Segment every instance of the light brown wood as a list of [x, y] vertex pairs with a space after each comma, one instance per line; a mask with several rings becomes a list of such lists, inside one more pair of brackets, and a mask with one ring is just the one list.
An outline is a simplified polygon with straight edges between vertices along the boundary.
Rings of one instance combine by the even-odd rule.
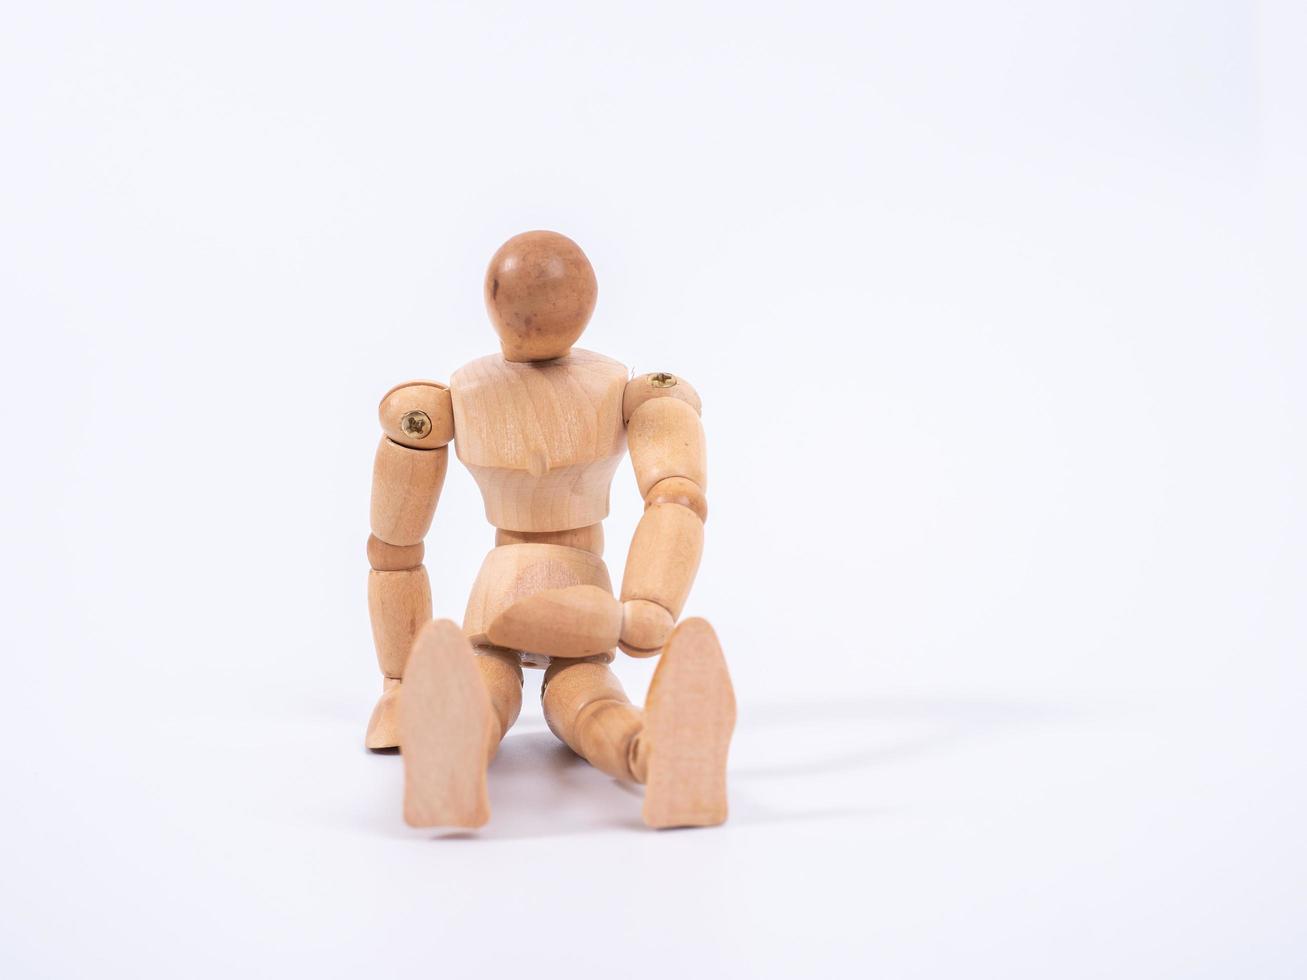
[[676, 620], [666, 608], [655, 602], [643, 599], [632, 599], [622, 603], [623, 612], [619, 644], [622, 650], [635, 657], [646, 657], [658, 654], [670, 635]]
[[[495, 548], [486, 557], [471, 592], [464, 618], [464, 631], [474, 643], [493, 643], [488, 634], [491, 624], [516, 603], [543, 592], [578, 586], [592, 586], [611, 596], [612, 586], [607, 569], [601, 558], [588, 552], [556, 545], [531, 543], [511, 545]], [[528, 650], [533, 653], [548, 653], [543, 650]]]
[[420, 450], [405, 447], [383, 436], [375, 457], [371, 504], [371, 531], [379, 539], [391, 545], [402, 546], [415, 545], [422, 541], [429, 529], [444, 480], [448, 461], [448, 449]]
[[630, 782], [643, 781], [643, 768], [638, 759], [637, 737], [642, 725], [640, 711], [631, 704], [617, 678], [606, 665], [597, 663], [556, 661], [546, 672], [542, 701], [545, 717], [551, 731], [578, 754], [600, 770], [616, 778]]
[[545, 590], [518, 600], [498, 615], [487, 627], [487, 638], [497, 646], [537, 653], [553, 657], [575, 658], [610, 652], [617, 645], [622, 623], [622, 607], [610, 591], [589, 585], [578, 585], [565, 588]]
[[479, 827], [486, 823], [490, 814], [485, 772], [501, 732], [495, 711], [471, 646], [456, 625], [445, 619], [426, 624], [415, 642], [399, 697], [400, 739], [405, 770], [404, 819], [411, 826]]
[[666, 372], [656, 372], [639, 375], [630, 381], [625, 389], [623, 401], [623, 418], [628, 422], [636, 410], [647, 401], [654, 398], [671, 398], [684, 402], [692, 407], [697, 414], [701, 414], [701, 400], [696, 391], [683, 379]]
[[554, 469], [536, 474], [525, 471], [467, 465], [481, 490], [487, 520], [517, 530], [561, 530], [570, 524], [594, 523], [606, 517], [609, 507], [608, 490], [620, 456], [560, 469]]
[[628, 429], [629, 448], [641, 496], [646, 496], [655, 484], [672, 477], [686, 478], [702, 489], [707, 490], [706, 449], [702, 425], [693, 407], [682, 401], [669, 398], [657, 398], [643, 402], [631, 417]]
[[689, 619], [674, 630], [650, 686], [643, 712], [633, 708], [612, 671], [603, 664], [555, 662], [546, 674], [542, 706], [551, 731], [595, 767], [619, 779], [647, 784], [643, 814], [646, 825], [657, 828], [717, 825], [725, 820], [728, 814], [726, 776], [729, 746], [735, 722], [735, 701], [729, 674], [715, 634], [703, 619]]
[[[375, 749], [397, 746], [399, 681], [418, 629], [432, 618], [432, 606], [428, 575], [422, 563], [425, 550], [422, 539], [429, 529], [448, 465], [448, 448], [413, 449], [383, 434], [375, 457], [371, 504], [371, 534], [366, 547], [370, 566], [368, 598], [373, 635], [379, 664], [386, 680], [383, 693], [373, 712], [365, 734], [365, 746]], [[398, 385], [383, 398], [379, 409], [383, 429], [415, 445], [427, 438], [433, 445], [447, 443], [452, 432], [452, 403], [445, 387], [430, 381]]]
[[420, 565], [415, 568], [399, 571], [369, 571], [368, 600], [374, 641], [380, 666], [384, 677], [402, 678], [405, 663], [417, 631], [432, 618], [432, 606], [428, 575], [424, 566]]
[[398, 571], [414, 568], [422, 563], [425, 551], [424, 544], [420, 542], [414, 545], [398, 546], [388, 544], [371, 534], [367, 543], [367, 553], [370, 565], [374, 569], [380, 571]]
[[[499, 731], [495, 744], [507, 733], [519, 716], [522, 702], [523, 672], [516, 653], [490, 647], [476, 649], [476, 663], [491, 700]], [[399, 710], [398, 706], [402, 680], [386, 676], [382, 694], [369, 721], [365, 742], [368, 749], [385, 749], [400, 747]]]
[[[628, 555], [621, 593], [622, 601], [643, 600], [666, 611], [665, 617], [650, 607], [626, 605], [621, 648], [634, 656], [648, 656], [660, 649], [673, 620], [679, 616], [697, 572], [703, 549], [703, 522], [706, 518], [706, 452], [696, 403], [636, 390], [639, 401], [630, 419], [629, 436], [632, 461], [640, 491], [646, 500], [646, 510], [637, 527]], [[679, 384], [660, 390], [673, 391]]]
[[679, 616], [698, 570], [703, 548], [704, 524], [694, 512], [676, 504], [655, 504], [645, 511], [638, 525], [629, 551], [623, 578], [621, 597], [623, 602], [632, 599], [645, 599], [663, 606], [675, 617]]
[[496, 546], [525, 543], [555, 544], [587, 551], [601, 557], [604, 549], [604, 536], [602, 524], [597, 523], [587, 527], [558, 531], [534, 532], [496, 529], [495, 540]]
[[452, 375], [451, 386], [457, 434], [456, 453], [478, 483], [484, 499], [487, 520], [499, 529], [530, 532], [561, 531], [594, 525], [608, 516], [610, 484], [626, 445], [620, 410], [627, 368], [613, 360], [581, 349], [548, 363], [512, 363], [497, 354], [471, 362]]
[[[676, 625], [700, 564], [707, 507], [707, 465], [700, 396], [685, 380], [664, 371], [630, 378], [623, 364], [574, 346], [594, 309], [597, 291], [591, 264], [574, 242], [554, 232], [532, 232], [509, 239], [491, 260], [484, 283], [486, 304], [503, 353], [474, 360], [453, 374], [449, 387], [433, 381], [408, 381], [388, 391], [378, 408], [383, 431], [374, 469], [369, 557], [369, 605], [384, 686], [365, 739], [371, 748], [403, 744], [406, 820], [416, 826], [479, 827], [490, 817], [485, 768], [522, 707], [522, 666], [547, 667], [543, 706], [551, 731], [592, 764], [619, 779], [647, 784], [644, 818], [651, 827], [709, 825], [726, 819], [725, 766], [735, 713], [730, 678], [712, 629], [700, 619]], [[450, 440], [480, 489], [496, 540], [473, 585], [461, 629], [446, 620], [433, 622], [423, 546], [443, 483]], [[618, 600], [602, 558], [611, 481], [628, 444], [645, 509], [633, 536]], [[616, 646], [637, 657], [661, 655], [643, 712], [631, 704], [609, 667]]]
[[514, 724], [519, 716], [522, 703], [523, 671], [518, 655], [514, 651], [488, 647], [476, 647], [476, 663], [490, 698], [498, 725], [498, 733], [494, 740], [496, 745]]
[[369, 720], [365, 736], [365, 746], [370, 749], [385, 749], [394, 748], [399, 745], [398, 699], [401, 682], [398, 678], [385, 677], [383, 681], [383, 694], [377, 703]]
[[726, 773], [729, 746], [735, 722], [735, 700], [727, 667], [716, 634], [705, 620], [693, 618], [679, 624], [668, 643], [647, 692], [640, 743], [647, 763], [644, 820], [651, 827], [709, 826], [722, 823], [728, 815]]
[[383, 432], [396, 443], [417, 449], [435, 449], [447, 444], [454, 438], [454, 425], [452, 403], [447, 386], [433, 381], [418, 380], [403, 383], [392, 388], [383, 398], [379, 406], [379, 418]]
[[688, 508], [698, 515], [702, 522], [706, 522], [708, 510], [706, 496], [702, 488], [691, 480], [681, 477], [672, 477], [658, 482], [651, 487], [645, 499], [646, 507], [663, 503], [674, 503]]
[[536, 231], [522, 233], [506, 241], [491, 259], [485, 276], [484, 293], [487, 311], [499, 335], [504, 356], [519, 363], [563, 357], [580, 336], [592, 315], [597, 298], [597, 284], [591, 263], [576, 243], [556, 232]]

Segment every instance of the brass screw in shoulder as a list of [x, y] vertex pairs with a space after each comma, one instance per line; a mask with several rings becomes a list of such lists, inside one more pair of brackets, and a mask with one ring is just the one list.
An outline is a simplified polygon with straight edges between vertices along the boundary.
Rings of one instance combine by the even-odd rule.
[[650, 383], [652, 387], [659, 388], [668, 388], [677, 385], [677, 380], [674, 375], [667, 373], [657, 373], [650, 376]]
[[425, 412], [418, 410], [414, 410], [403, 415], [400, 424], [401, 431], [407, 435], [419, 440], [425, 438], [431, 430], [432, 426], [431, 420]]

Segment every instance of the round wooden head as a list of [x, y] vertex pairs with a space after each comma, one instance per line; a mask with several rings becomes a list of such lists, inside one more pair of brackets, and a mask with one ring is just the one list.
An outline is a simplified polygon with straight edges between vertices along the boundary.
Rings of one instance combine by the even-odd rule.
[[548, 231], [531, 231], [509, 238], [492, 257], [485, 278], [484, 292], [487, 311], [499, 336], [505, 358], [511, 361], [537, 361], [564, 356], [584, 331], [597, 300], [597, 283], [592, 266], [578, 245], [563, 235]]

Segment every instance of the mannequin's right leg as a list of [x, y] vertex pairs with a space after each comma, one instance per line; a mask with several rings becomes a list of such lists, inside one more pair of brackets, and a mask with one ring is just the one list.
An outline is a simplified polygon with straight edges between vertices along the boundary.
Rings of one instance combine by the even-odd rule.
[[405, 770], [404, 818], [412, 826], [479, 827], [490, 819], [485, 771], [500, 742], [521, 711], [522, 673], [516, 654], [492, 648], [475, 651], [459, 627], [447, 619], [428, 623], [418, 634], [404, 669], [404, 681], [399, 694], [399, 735]]

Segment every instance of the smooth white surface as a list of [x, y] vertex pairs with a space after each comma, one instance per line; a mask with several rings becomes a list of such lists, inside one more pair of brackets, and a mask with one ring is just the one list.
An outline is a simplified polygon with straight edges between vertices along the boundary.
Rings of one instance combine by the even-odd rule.
[[[0, 844], [0, 974], [6, 977], [465, 976], [1301, 977], [1305, 970], [1304, 623], [1302, 209], [1301, 13], [1220, 3], [964, 5], [320, 5], [316, 3], [15, 8], [0, 36], [5, 462]], [[566, 231], [586, 248], [600, 275], [600, 305], [584, 344], [644, 369], [683, 373], [703, 395], [713, 468], [707, 554], [687, 613], [710, 616], [727, 646], [741, 703], [729, 825], [717, 831], [652, 834], [639, 826], [639, 798], [572, 758], [542, 727], [531, 674], [526, 712], [491, 772], [493, 823], [481, 834], [438, 837], [400, 823], [400, 761], [359, 747], [378, 685], [365, 615], [363, 549], [376, 398], [399, 379], [447, 375], [494, 345], [479, 299], [483, 263], [506, 236], [534, 226]], [[439, 612], [457, 617], [490, 536], [468, 475], [454, 466], [427, 550]], [[640, 502], [624, 468], [608, 526], [610, 566], [619, 571]], [[622, 678], [639, 699], [653, 665], [622, 661]]]

